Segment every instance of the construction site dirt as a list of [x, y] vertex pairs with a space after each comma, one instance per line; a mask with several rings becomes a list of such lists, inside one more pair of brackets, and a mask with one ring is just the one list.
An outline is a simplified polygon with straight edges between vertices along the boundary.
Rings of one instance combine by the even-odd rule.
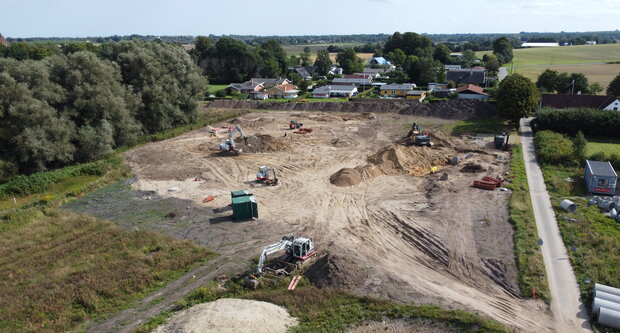
[[[446, 121], [392, 113], [252, 112], [226, 123], [215, 124], [220, 127], [241, 126], [249, 139], [237, 141], [242, 151], [238, 156], [221, 155], [218, 150], [219, 143], [226, 139], [226, 133], [214, 133], [206, 127], [169, 140], [148, 144], [127, 152], [124, 156], [136, 177], [131, 183], [114, 185], [108, 194], [94, 193], [73, 203], [69, 208], [114, 221], [124, 227], [155, 230], [208, 247], [247, 268], [258, 256], [262, 247], [276, 242], [285, 234], [312, 237], [321, 256], [305, 273], [314, 284], [405, 302], [439, 304], [447, 308], [462, 308], [488, 316], [520, 331], [550, 331], [550, 314], [543, 301], [520, 298], [513, 252], [513, 229], [508, 220], [507, 202], [510, 191], [488, 191], [472, 187], [472, 182], [484, 176], [495, 177], [508, 169], [509, 153], [491, 149], [492, 143], [483, 141], [467, 142], [443, 134], [438, 130]], [[232, 222], [230, 192], [234, 190], [247, 190], [256, 195], [260, 219], [244, 222]], [[403, 140], [413, 121], [424, 122], [435, 144], [431, 147], [408, 146]], [[275, 168], [280, 185], [268, 186], [256, 181], [256, 171], [263, 165]], [[308, 134], [296, 134], [287, 126], [293, 119], [314, 130]], [[151, 216], [136, 218], [136, 207], [151, 208]], [[466, 167], [467, 162], [479, 165], [473, 172]], [[449, 163], [456, 155], [462, 161], [456, 165]], [[214, 200], [204, 202], [207, 196], [215, 196]]]

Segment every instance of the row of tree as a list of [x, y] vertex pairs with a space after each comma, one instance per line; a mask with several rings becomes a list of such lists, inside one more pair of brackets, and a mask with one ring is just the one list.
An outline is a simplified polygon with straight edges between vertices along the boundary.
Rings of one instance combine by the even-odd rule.
[[603, 136], [620, 138], [620, 134], [617, 129], [620, 128], [620, 112], [611, 112], [602, 110], [585, 108], [553, 109], [545, 108], [537, 112], [534, 124], [537, 130], [548, 130], [573, 136], [580, 131], [587, 136]]
[[110, 152], [113, 148], [131, 143], [141, 134], [154, 132], [196, 121], [198, 101], [203, 97], [206, 81], [183, 48], [162, 42], [121, 42], [102, 44], [99, 49], [99, 55], [85, 51], [50, 56], [40, 60], [30, 60], [0, 59], [0, 166], [15, 165], [22, 172], [33, 172], [62, 166], [75, 162], [90, 161]]

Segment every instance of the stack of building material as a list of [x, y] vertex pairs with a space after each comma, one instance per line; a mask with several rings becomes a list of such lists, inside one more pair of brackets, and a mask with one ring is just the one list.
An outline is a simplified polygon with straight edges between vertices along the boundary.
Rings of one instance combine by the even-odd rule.
[[473, 182], [473, 186], [478, 188], [490, 190], [494, 190], [500, 186], [503, 181], [498, 179], [486, 176], [481, 179], [482, 180], [477, 180]]
[[594, 297], [592, 305], [592, 311], [597, 319], [598, 323], [613, 328], [620, 329], [620, 289], [596, 283], [594, 289]]

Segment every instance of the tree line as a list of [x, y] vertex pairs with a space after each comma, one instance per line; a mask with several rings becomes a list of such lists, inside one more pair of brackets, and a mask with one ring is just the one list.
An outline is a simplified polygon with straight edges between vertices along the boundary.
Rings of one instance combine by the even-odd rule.
[[196, 121], [198, 101], [203, 98], [206, 81], [187, 53], [183, 48], [163, 42], [126, 42], [106, 43], [99, 46], [97, 52], [83, 51], [48, 56], [41, 60], [18, 60], [10, 58], [0, 59], [0, 170], [0, 175], [7, 177], [16, 172], [27, 173], [60, 167], [76, 162], [91, 161], [109, 153], [114, 148], [132, 143], [140, 135], [159, 131]]
[[580, 131], [587, 136], [596, 136], [620, 138], [620, 132], [617, 131], [620, 126], [620, 112], [586, 108], [577, 108], [557, 109], [543, 108], [536, 113], [534, 123], [536, 130], [548, 130], [573, 136]]

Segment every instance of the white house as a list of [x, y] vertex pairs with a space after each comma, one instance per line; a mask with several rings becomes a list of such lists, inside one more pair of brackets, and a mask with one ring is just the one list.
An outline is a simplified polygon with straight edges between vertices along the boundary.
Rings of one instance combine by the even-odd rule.
[[357, 94], [358, 90], [356, 86], [334, 85], [330, 85], [326, 86], [319, 87], [314, 89], [312, 93], [314, 98], [320, 98], [341, 97], [351, 97]]
[[541, 43], [533, 42], [526, 42], [521, 44], [522, 47], [558, 47], [560, 46], [559, 43], [555, 42], [554, 43], [550, 42], [539, 42]]

